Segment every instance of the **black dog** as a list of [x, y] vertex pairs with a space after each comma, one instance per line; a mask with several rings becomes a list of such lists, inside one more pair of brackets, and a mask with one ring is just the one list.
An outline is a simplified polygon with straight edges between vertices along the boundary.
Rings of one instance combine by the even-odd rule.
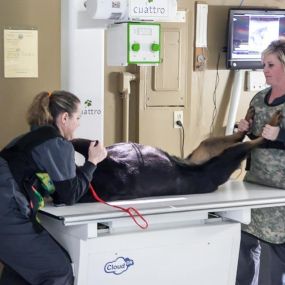
[[[213, 192], [222, 184], [228, 180], [230, 176], [239, 166], [242, 160], [244, 160], [253, 148], [261, 145], [265, 140], [261, 137], [245, 142], [240, 142], [245, 138], [245, 133], [238, 132], [233, 135], [208, 139], [202, 142], [199, 147], [195, 150], [185, 159], [181, 159], [170, 155], [160, 149], [135, 143], [120, 143], [112, 145], [107, 148], [108, 153], [107, 158], [98, 165], [93, 177], [92, 184], [100, 198], [107, 201], [157, 196], [189, 194]], [[91, 141], [83, 139], [74, 139], [73, 143], [75, 150], [86, 157], [88, 153], [88, 148]], [[277, 112], [273, 117], [269, 123], [275, 126], [279, 124], [281, 117], [281, 112]], [[95, 200], [88, 192], [79, 202], [90, 202]], [[246, 119], [248, 120], [254, 116], [254, 109], [250, 108], [247, 114]]]

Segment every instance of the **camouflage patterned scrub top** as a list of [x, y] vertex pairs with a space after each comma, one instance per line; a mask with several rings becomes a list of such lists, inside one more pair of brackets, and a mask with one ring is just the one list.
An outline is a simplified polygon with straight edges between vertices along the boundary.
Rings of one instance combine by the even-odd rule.
[[[251, 129], [251, 133], [256, 136], [260, 134], [264, 125], [268, 122], [275, 111], [282, 109], [284, 118], [282, 119], [280, 132], [277, 139], [282, 147], [276, 148], [259, 148], [252, 150], [251, 155], [250, 168], [246, 175], [244, 180], [246, 181], [273, 187], [285, 189], [285, 107], [285, 95], [279, 98], [270, 104], [269, 105], [267, 99], [271, 92], [271, 88], [268, 88], [261, 91], [255, 95], [250, 104], [250, 105], [255, 107], [255, 115], [253, 124]], [[251, 213], [252, 217], [251, 222], [248, 226], [242, 224], [242, 230], [252, 234], [262, 240], [272, 243], [277, 244], [285, 242], [285, 207], [271, 207], [273, 208], [252, 209]]]

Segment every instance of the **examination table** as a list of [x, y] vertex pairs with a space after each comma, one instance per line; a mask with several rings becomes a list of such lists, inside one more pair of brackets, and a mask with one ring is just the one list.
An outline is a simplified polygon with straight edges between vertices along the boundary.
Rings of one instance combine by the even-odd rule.
[[41, 210], [39, 215], [42, 223], [55, 238], [69, 253], [73, 262], [75, 278], [75, 285], [143, 285], [147, 284], [152, 285], [158, 284], [165, 285], [234, 285], [238, 258], [240, 238], [240, 223], [250, 223], [250, 209], [285, 205], [285, 191], [263, 186], [232, 180], [219, 187], [217, 191], [212, 193], [177, 196], [155, 197], [126, 201], [111, 202], [112, 204], [137, 208], [150, 225], [144, 230], [138, 227], [127, 214], [119, 210], [101, 203], [87, 203], [70, 206], [55, 207], [49, 204]]

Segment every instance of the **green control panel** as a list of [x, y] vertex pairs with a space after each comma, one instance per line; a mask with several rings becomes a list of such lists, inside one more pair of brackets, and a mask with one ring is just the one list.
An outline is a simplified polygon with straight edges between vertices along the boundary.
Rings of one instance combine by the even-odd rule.
[[126, 23], [114, 24], [107, 28], [107, 64], [111, 66], [127, 66], [128, 64], [149, 65], [156, 65], [160, 62], [161, 42], [160, 33], [160, 24], [156, 23], [132, 22]]
[[145, 64], [160, 63], [160, 52], [161, 48], [160, 43], [160, 25], [155, 23], [128, 23], [128, 63]]

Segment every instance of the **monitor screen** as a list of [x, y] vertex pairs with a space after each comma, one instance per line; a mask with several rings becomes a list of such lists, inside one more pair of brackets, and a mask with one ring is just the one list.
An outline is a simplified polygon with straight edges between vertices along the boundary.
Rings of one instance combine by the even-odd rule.
[[227, 58], [227, 68], [232, 69], [258, 69], [262, 68], [261, 57], [262, 52], [272, 41], [285, 36], [285, 10], [247, 9], [229, 9], [228, 26], [228, 35]]

